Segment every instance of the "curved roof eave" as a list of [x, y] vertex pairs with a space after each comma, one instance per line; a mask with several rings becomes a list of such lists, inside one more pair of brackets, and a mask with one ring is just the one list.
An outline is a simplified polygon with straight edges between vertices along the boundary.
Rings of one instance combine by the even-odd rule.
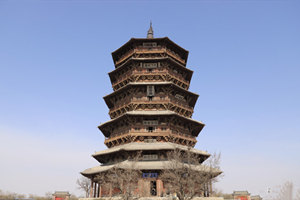
[[175, 112], [167, 110], [165, 111], [131, 111], [127, 112], [120, 116], [116, 118], [110, 120], [98, 126], [102, 126], [118, 119], [119, 119], [124, 116], [129, 115], [147, 115], [173, 115], [181, 117], [187, 120], [198, 124], [205, 125], [205, 124], [199, 121], [195, 120], [194, 119], [185, 117], [180, 115]]
[[[84, 171], [80, 173], [85, 176], [90, 176], [98, 174], [102, 172], [104, 172], [115, 167], [123, 169], [127, 169], [148, 170], [157, 170], [172, 169], [172, 161], [141, 161], [135, 162], [126, 160], [116, 164], [106, 165], [102, 165], [94, 167], [84, 170]], [[200, 165], [193, 165], [183, 164], [182, 168], [183, 167], [191, 167], [191, 169], [199, 172], [210, 173], [215, 177], [222, 173], [222, 171], [218, 169], [209, 167], [209, 166], [198, 164]]]
[[99, 151], [92, 155], [94, 157], [101, 155], [105, 155], [121, 151], [149, 150], [165, 150], [178, 149], [188, 151], [188, 150], [192, 153], [193, 153], [209, 157], [210, 155], [208, 152], [199, 150], [194, 148], [189, 149], [187, 146], [177, 144], [168, 142], [145, 143], [135, 142], [134, 142], [132, 143], [124, 144], [100, 151]]
[[183, 48], [171, 40], [167, 37], [164, 37], [160, 38], [132, 38], [123, 45], [111, 53], [113, 58], [114, 63], [116, 61], [115, 56], [116, 54], [132, 42], [135, 41], [150, 41], [165, 40], [173, 45], [177, 48], [185, 53], [185, 62], [187, 62], [188, 56], [189, 51]]
[[[191, 103], [194, 106], [199, 96], [199, 95], [183, 88], [182, 88], [174, 83], [172, 82], [131, 82], [126, 85], [115, 91], [103, 97], [104, 100], [107, 105], [111, 104], [110, 103], [108, 100], [108, 98], [109, 98], [117, 93], [127, 89], [131, 86], [136, 85], [167, 85], [169, 84], [176, 88], [180, 90], [188, 93], [193, 96], [195, 96], [195, 101]], [[108, 107], [110, 107], [109, 105]]]
[[196, 130], [197, 134], [193, 135], [196, 137], [197, 137], [205, 125], [205, 124], [199, 121], [195, 120], [194, 119], [185, 117], [180, 115], [175, 112], [167, 110], [165, 111], [130, 111], [123, 114], [116, 118], [110, 120], [106, 122], [99, 125], [98, 127], [100, 131], [105, 135], [103, 136], [109, 137], [109, 134], [106, 134], [104, 130], [103, 129], [104, 127], [113, 122], [119, 120], [124, 117], [128, 115], [142, 115], [146, 116], [163, 115], [174, 115], [174, 116], [182, 118], [196, 124], [200, 125], [199, 129]]
[[[121, 67], [127, 64], [131, 61], [135, 61], [148, 60], [153, 60], [149, 58], [131, 58], [133, 57], [130, 58], [116, 68], [108, 73], [110, 75], [115, 72], [119, 70], [120, 70]], [[155, 60], [168, 60], [168, 59], [180, 66], [185, 70], [192, 74], [194, 71], [188, 68], [171, 57], [163, 57], [161, 58], [155, 58]]]

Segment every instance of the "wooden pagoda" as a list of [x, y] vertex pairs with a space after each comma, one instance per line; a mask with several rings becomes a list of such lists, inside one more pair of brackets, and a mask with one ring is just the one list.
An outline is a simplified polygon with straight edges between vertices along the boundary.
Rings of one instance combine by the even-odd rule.
[[[199, 156], [200, 163], [210, 157], [208, 153], [193, 148], [197, 142], [196, 138], [204, 126], [204, 124], [191, 118], [198, 95], [188, 90], [193, 72], [186, 67], [188, 55], [188, 51], [184, 49], [172, 41], [168, 37], [158, 38], [153, 38], [153, 32], [151, 24], [146, 38], [132, 38], [128, 42], [112, 53], [115, 69], [108, 74], [112, 84], [113, 92], [103, 98], [109, 109], [109, 115], [111, 120], [98, 126], [105, 137], [105, 144], [109, 149], [100, 151], [92, 155], [101, 165], [84, 170], [81, 174], [91, 179], [92, 185], [91, 197], [100, 197], [104, 195], [101, 189], [101, 184], [97, 183], [94, 178], [100, 173], [104, 172], [116, 166], [121, 167], [129, 162], [127, 157], [138, 152], [142, 152], [141, 160], [138, 165], [140, 170], [147, 172], [158, 172], [164, 168], [165, 158], [166, 152], [178, 149], [185, 151], [191, 148], [193, 153]], [[159, 179], [159, 175], [155, 173], [151, 180], [144, 180], [149, 186], [149, 192], [145, 196], [162, 196], [164, 191], [163, 182]]]

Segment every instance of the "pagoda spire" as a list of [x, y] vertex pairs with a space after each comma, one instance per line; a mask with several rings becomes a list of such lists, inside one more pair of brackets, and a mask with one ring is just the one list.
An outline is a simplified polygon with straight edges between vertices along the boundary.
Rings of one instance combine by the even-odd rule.
[[147, 38], [153, 38], [153, 34], [154, 36], [152, 26], [152, 21], [150, 21], [150, 27], [147, 33]]

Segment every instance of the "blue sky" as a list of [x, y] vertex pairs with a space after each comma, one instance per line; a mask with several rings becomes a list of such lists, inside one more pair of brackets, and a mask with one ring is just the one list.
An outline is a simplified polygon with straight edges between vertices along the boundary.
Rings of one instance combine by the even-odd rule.
[[67, 190], [80, 195], [75, 183], [80, 171], [98, 164], [90, 155], [95, 151], [105, 149], [104, 138], [97, 128], [99, 124], [108, 120], [108, 110], [102, 98], [113, 91], [107, 73], [114, 69], [111, 53], [133, 37], [145, 37], [151, 19], [153, 24], [155, 38], [166, 36], [190, 52], [187, 67], [194, 71], [190, 90], [200, 95], [192, 118], [205, 122], [206, 126], [200, 134], [196, 148], [213, 152], [222, 152], [221, 167], [225, 175], [215, 187], [230, 194], [233, 190], [247, 190], [253, 194], [266, 195], [267, 188], [272, 188], [288, 180], [293, 181], [296, 188], [300, 188], [300, 125], [299, 91], [300, 81], [300, 22], [300, 1], [78, 1], [4, 1], [0, 2], [0, 173], [0, 189], [24, 193], [43, 194], [48, 191]]

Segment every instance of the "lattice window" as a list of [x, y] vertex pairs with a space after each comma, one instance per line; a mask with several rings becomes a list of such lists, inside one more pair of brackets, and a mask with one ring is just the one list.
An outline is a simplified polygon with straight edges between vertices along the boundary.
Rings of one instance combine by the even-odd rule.
[[147, 96], [149, 97], [153, 97], [155, 94], [155, 89], [153, 85], [148, 85], [147, 88]]
[[143, 142], [148, 143], [153, 143], [158, 141], [155, 139], [150, 139], [148, 138], [143, 140], [145, 141]]
[[160, 63], [141, 63], [141, 67], [148, 69], [154, 69], [160, 66]]
[[156, 154], [147, 154], [143, 155], [143, 160], [158, 160], [158, 155]]
[[145, 125], [158, 125], [158, 121], [156, 120], [144, 120], [143, 123]]
[[155, 42], [144, 42], [143, 45], [143, 47], [156, 47], [157, 45], [157, 43]]
[[184, 96], [177, 94], [176, 93], [175, 98], [182, 100], [185, 100]]

